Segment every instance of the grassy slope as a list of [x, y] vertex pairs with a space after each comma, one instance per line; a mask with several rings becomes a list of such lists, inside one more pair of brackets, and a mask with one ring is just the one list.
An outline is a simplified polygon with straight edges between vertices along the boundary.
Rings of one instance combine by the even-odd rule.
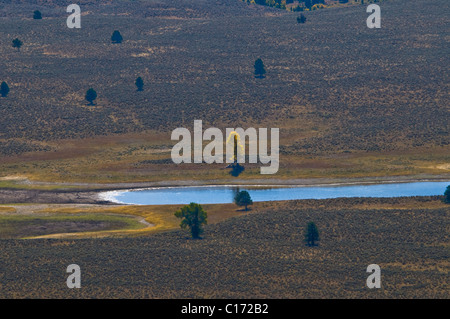
[[[2, 271], [0, 275], [0, 297], [79, 298], [143, 298], [147, 297], [166, 298], [268, 298], [448, 298], [449, 244], [448, 230], [449, 210], [437, 197], [424, 198], [366, 199], [342, 199], [269, 203], [260, 203], [251, 214], [237, 217], [207, 227], [203, 240], [189, 240], [187, 231], [171, 231], [147, 237], [121, 239], [47, 240], [20, 241], [16, 240], [0, 240]], [[65, 285], [66, 277], [62, 275], [70, 262], [81, 265], [83, 290], [69, 290]], [[309, 248], [302, 244], [304, 226], [311, 220], [315, 221], [321, 233], [321, 241], [319, 247]], [[382, 289], [369, 290], [365, 286], [367, 276], [366, 267], [373, 263], [380, 265], [382, 272]]]
[[[0, 153], [8, 155], [19, 153], [16, 157], [0, 157], [1, 175], [23, 175], [42, 180], [104, 182], [180, 179], [228, 179], [229, 175], [219, 166], [177, 166], [170, 163], [170, 130], [182, 125], [191, 128], [194, 119], [204, 119], [204, 126], [281, 127], [281, 168], [277, 177], [375, 176], [390, 175], [448, 174], [448, 88], [445, 9], [449, 2], [438, 0], [424, 6], [422, 1], [398, 1], [383, 2], [383, 27], [377, 31], [365, 27], [366, 14], [363, 6], [308, 12], [308, 23], [299, 26], [295, 20], [296, 14], [227, 1], [221, 7], [211, 1], [196, 5], [191, 1], [183, 2], [190, 10], [164, 10], [169, 7], [148, 6], [137, 15], [141, 2], [130, 5], [125, 1], [116, 1], [111, 5], [86, 5], [81, 30], [69, 30], [65, 25], [66, 13], [53, 6], [45, 20], [35, 21], [24, 16], [31, 7], [3, 5], [1, 9], [7, 17], [0, 20], [1, 79], [10, 83], [11, 93], [7, 99], [0, 99]], [[252, 78], [253, 62], [258, 57], [263, 58], [268, 72], [265, 80]], [[93, 85], [100, 97], [95, 107], [87, 107], [83, 100], [85, 91]], [[113, 29], [119, 29], [126, 40], [120, 45], [110, 45], [109, 37]], [[12, 37], [19, 37], [26, 43], [19, 54], [9, 46]], [[135, 93], [134, 79], [141, 75], [146, 83], [145, 92]], [[107, 133], [109, 137], [84, 140], [59, 140], [64, 137], [76, 138]], [[248, 168], [243, 178], [260, 177], [258, 168]], [[41, 154], [22, 152], [40, 149], [52, 150]]]
[[[0, 206], [0, 216], [0, 238], [76, 238], [133, 237], [158, 233], [179, 228], [180, 220], [174, 217], [174, 213], [181, 205], [157, 205], [100, 207], [96, 205], [49, 205], [45, 208], [34, 209], [34, 205], [27, 205], [27, 214], [16, 214], [17, 210], [10, 206]], [[236, 210], [235, 204], [223, 204], [219, 205], [202, 205], [208, 213], [208, 224], [214, 224], [236, 216], [247, 214], [244, 210]], [[30, 225], [50, 223], [56, 221], [62, 222], [84, 222], [95, 221], [103, 224], [94, 226], [89, 229], [71, 229], [68, 225], [63, 226], [47, 227], [38, 231], [30, 229], [26, 233], [26, 227]], [[144, 220], [151, 226], [145, 227], [136, 221], [136, 217]], [[258, 210], [261, 204], [255, 204], [255, 210]], [[128, 216], [134, 217], [131, 219], [126, 217]]]
[[4, 214], [0, 215], [0, 239], [11, 238], [33, 238], [51, 234], [68, 233], [75, 234], [88, 232], [93, 236], [96, 234], [100, 235], [104, 233], [109, 233], [116, 229], [124, 230], [137, 230], [147, 227], [133, 218], [124, 216], [101, 214], [76, 214], [68, 215], [63, 213], [58, 215], [37, 214], [30, 215]]

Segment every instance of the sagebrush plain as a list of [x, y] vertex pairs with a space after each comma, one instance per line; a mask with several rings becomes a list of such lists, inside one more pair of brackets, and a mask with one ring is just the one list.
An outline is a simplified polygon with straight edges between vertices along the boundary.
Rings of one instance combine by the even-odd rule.
[[[338, 184], [450, 179], [449, 116], [449, 0], [389, 0], [376, 2], [382, 7], [382, 28], [368, 29], [366, 3], [325, 1], [330, 7], [304, 12], [306, 23], [296, 22], [300, 13], [232, 0], [110, 0], [106, 1], [78, 0], [82, 10], [81, 29], [69, 29], [66, 24], [68, 1], [36, 0], [0, 1], [0, 82], [6, 82], [11, 90], [0, 101], [0, 298], [449, 298], [449, 207], [440, 196], [399, 198], [358, 198], [254, 203], [247, 212], [233, 204], [203, 205], [209, 217], [202, 240], [193, 240], [173, 214], [182, 205], [118, 205], [98, 198], [99, 191], [148, 187], [239, 184], [288, 185]], [[194, 120], [203, 120], [203, 128], [280, 128], [280, 170], [274, 175], [260, 175], [260, 165], [244, 163], [245, 170], [234, 178], [224, 164], [173, 164], [171, 131], [182, 126], [192, 131]], [[66, 266], [77, 262], [83, 271], [82, 289], [66, 288]], [[382, 289], [367, 289], [367, 265], [375, 263], [382, 267]], [[318, 247], [305, 246], [303, 228], [313, 220], [322, 235]], [[260, 57], [266, 69], [265, 78], [254, 77], [254, 62]], [[84, 94], [93, 87], [98, 95], [93, 104], [87, 102]], [[122, 43], [112, 43], [111, 35], [117, 29], [123, 37]], [[24, 42], [20, 50], [10, 45], [15, 37]], [[135, 82], [141, 76], [144, 90], [138, 92]], [[33, 20], [33, 10], [41, 11], [43, 19]]]

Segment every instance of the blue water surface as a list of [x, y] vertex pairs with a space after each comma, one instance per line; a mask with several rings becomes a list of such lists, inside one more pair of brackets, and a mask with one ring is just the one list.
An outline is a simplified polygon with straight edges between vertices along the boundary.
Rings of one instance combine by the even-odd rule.
[[355, 185], [335, 186], [313, 186], [279, 187], [267, 188], [267, 186], [262, 187], [248, 186], [212, 186], [190, 187], [167, 187], [136, 190], [116, 191], [103, 193], [102, 198], [122, 203], [144, 205], [187, 204], [191, 202], [202, 204], [211, 204], [232, 203], [235, 193], [239, 190], [247, 190], [254, 202], [305, 199], [323, 199], [345, 197], [390, 197], [443, 195], [446, 188], [450, 183], [450, 181], [445, 182], [421, 182], [399, 183]]

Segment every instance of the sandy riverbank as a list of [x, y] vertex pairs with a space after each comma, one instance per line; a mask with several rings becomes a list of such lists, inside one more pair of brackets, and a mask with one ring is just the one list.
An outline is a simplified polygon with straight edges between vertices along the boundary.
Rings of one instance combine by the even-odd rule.
[[[103, 205], [114, 204], [99, 197], [98, 194], [103, 191], [159, 187], [190, 186], [221, 185], [245, 185], [290, 186], [336, 185], [368, 184], [381, 183], [419, 182], [430, 181], [446, 181], [450, 179], [450, 174], [443, 175], [398, 176], [354, 178], [352, 179], [346, 178], [289, 179], [254, 179], [250, 180], [242, 179], [235, 179], [231, 181], [203, 180], [205, 181], [171, 181], [140, 183], [91, 184], [76, 184], [33, 182], [27, 181], [26, 188], [6, 188], [0, 189], [0, 204], [21, 203], [41, 203], [64, 204], [101, 204]], [[52, 186], [56, 188], [51, 190], [41, 189], [32, 189], [33, 186], [37, 187], [48, 186]]]

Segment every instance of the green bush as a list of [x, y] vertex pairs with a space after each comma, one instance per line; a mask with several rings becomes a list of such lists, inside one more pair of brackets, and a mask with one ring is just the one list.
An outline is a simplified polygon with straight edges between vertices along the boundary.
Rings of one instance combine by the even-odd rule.
[[207, 213], [205, 212], [200, 204], [192, 203], [183, 207], [175, 212], [175, 216], [182, 219], [180, 226], [184, 229], [189, 227], [193, 239], [199, 239], [203, 231], [202, 225], [207, 223]]
[[0, 93], [2, 97], [6, 97], [9, 93], [10, 90], [9, 87], [6, 82], [2, 82], [0, 86]]
[[36, 10], [35, 12], [34, 10], [33, 19], [37, 20], [42, 19], [42, 15], [40, 11]]
[[445, 203], [449, 203], [450, 205], [450, 184], [448, 187], [447, 185], [446, 191], [444, 193], [444, 201]]

